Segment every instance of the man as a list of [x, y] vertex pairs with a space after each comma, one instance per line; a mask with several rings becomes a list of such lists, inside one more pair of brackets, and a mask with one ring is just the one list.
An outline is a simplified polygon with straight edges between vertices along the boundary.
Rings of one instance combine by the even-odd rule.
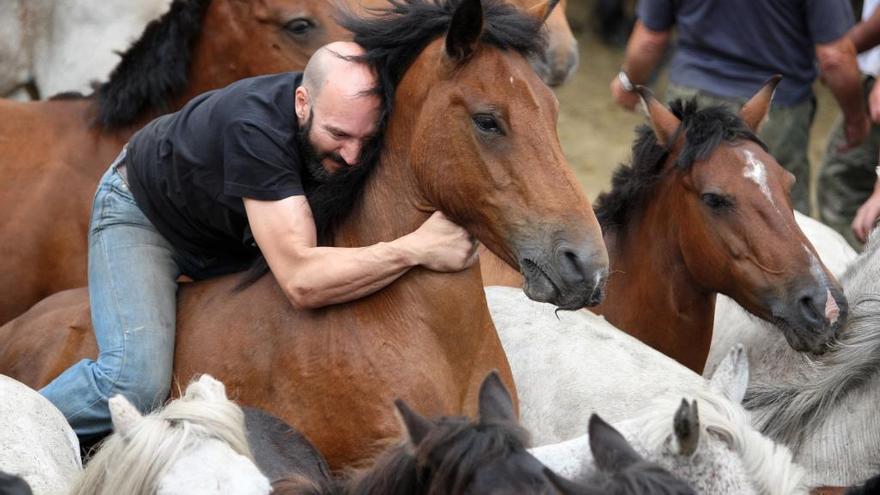
[[858, 63], [863, 76], [863, 84], [867, 97], [867, 103], [873, 123], [867, 140], [857, 147], [843, 151], [841, 145], [845, 139], [843, 125], [839, 118], [832, 132], [820, 171], [817, 194], [820, 219], [842, 234], [853, 247], [858, 248], [864, 243], [880, 213], [880, 180], [876, 171], [880, 152], [880, 87], [876, 83], [876, 78], [880, 73], [880, 18], [880, 0], [866, 0], [863, 6], [862, 20], [846, 34], [859, 54]]
[[89, 439], [106, 434], [111, 428], [107, 399], [121, 393], [145, 412], [163, 402], [170, 388], [174, 342], [177, 278], [183, 274], [198, 279], [240, 270], [261, 251], [278, 283], [296, 309], [316, 308], [360, 298], [385, 287], [417, 264], [438, 271], [459, 271], [475, 263], [476, 243], [467, 232], [437, 212], [413, 233], [395, 240], [361, 248], [318, 247], [315, 217], [304, 192], [331, 186], [367, 169], [361, 158], [377, 133], [382, 107], [372, 70], [355, 59], [364, 52], [357, 44], [345, 42], [327, 45], [314, 54], [303, 74], [289, 73], [246, 79], [195, 98], [176, 113], [160, 117], [140, 130], [102, 178], [94, 202], [89, 237], [89, 291], [94, 329], [100, 353], [97, 360], [82, 360], [40, 391], [62, 411], [79, 436]]
[[851, 147], [863, 142], [870, 125], [862, 103], [862, 91], [852, 43], [845, 35], [853, 22], [851, 8], [848, 1], [768, 0], [640, 0], [637, 9], [638, 21], [628, 44], [621, 73], [610, 83], [615, 102], [630, 110], [639, 102], [630, 85], [644, 84], [662, 57], [674, 26], [677, 31], [677, 47], [670, 64], [668, 99], [695, 96], [702, 104], [727, 104], [738, 107], [773, 74], [782, 74], [783, 78], [777, 89], [769, 116], [769, 124], [762, 128], [760, 136], [776, 159], [798, 179], [791, 193], [795, 208], [806, 214], [810, 214], [808, 145], [809, 131], [816, 108], [811, 86], [817, 76], [815, 65], [816, 58], [822, 77], [836, 98], [844, 114], [846, 145]]

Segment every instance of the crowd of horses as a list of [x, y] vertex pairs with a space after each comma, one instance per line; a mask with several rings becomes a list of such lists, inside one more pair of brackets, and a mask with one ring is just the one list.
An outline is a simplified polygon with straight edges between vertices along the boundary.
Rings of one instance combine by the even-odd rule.
[[[137, 15], [156, 16], [91, 95], [65, 93], [44, 101], [0, 100], [0, 204], [6, 213], [0, 241], [4, 269], [0, 275], [0, 392], [14, 400], [0, 401], [0, 470], [24, 477], [0, 476], [0, 493], [292, 493], [616, 493], [799, 494], [821, 489], [868, 493], [880, 456], [878, 416], [880, 349], [880, 234], [858, 255], [832, 230], [792, 211], [788, 190], [792, 181], [755, 136], [768, 111], [778, 76], [769, 80], [739, 112], [679, 101], [667, 107], [640, 87], [648, 122], [636, 135], [631, 163], [618, 168], [610, 190], [589, 204], [562, 152], [556, 132], [557, 102], [548, 85], [562, 84], [577, 63], [577, 47], [564, 16], [565, 0], [261, 0], [160, 0], [117, 16], [124, 32]], [[357, 205], [322, 241], [338, 246], [363, 246], [411, 233], [435, 209], [467, 228], [483, 245], [480, 264], [454, 275], [415, 269], [382, 291], [352, 303], [296, 312], [269, 275], [242, 289], [240, 274], [180, 286], [174, 374], [182, 382], [199, 377], [163, 409], [145, 417], [121, 396], [110, 399], [114, 430], [83, 469], [77, 439], [59, 412], [35, 391], [78, 360], [96, 356], [85, 279], [88, 210], [99, 177], [130, 136], [153, 117], [180, 108], [190, 97], [245, 77], [303, 68], [310, 54], [328, 41], [352, 38], [361, 44], [384, 81], [392, 109], [384, 125], [384, 147]], [[57, 1], [29, 0], [0, 22], [0, 35], [27, 33], [47, 39], [0, 39], [0, 53], [16, 53], [15, 80], [0, 81], [3, 92], [24, 85], [32, 95], [83, 87], [50, 62], [80, 42], [79, 58], [119, 40], [45, 34], [76, 32]], [[495, 108], [504, 132], [490, 138], [474, 133], [473, 108]]]

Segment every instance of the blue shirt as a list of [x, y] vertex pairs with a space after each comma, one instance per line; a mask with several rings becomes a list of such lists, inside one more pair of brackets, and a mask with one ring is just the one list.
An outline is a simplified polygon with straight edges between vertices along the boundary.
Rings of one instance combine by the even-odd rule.
[[666, 31], [675, 27], [679, 44], [669, 67], [670, 82], [698, 89], [718, 96], [741, 99], [750, 97], [772, 74], [782, 74], [783, 78], [775, 93], [774, 104], [791, 107], [812, 97], [812, 84], [816, 77], [815, 45], [832, 42], [842, 37], [855, 22], [849, 0], [638, 0], [637, 17], [651, 31]]

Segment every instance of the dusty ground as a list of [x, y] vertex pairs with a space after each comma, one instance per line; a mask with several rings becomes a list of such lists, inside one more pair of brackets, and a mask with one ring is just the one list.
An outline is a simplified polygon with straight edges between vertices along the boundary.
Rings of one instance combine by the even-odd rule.
[[[561, 106], [558, 130], [563, 148], [571, 164], [591, 201], [595, 199], [596, 195], [609, 187], [611, 175], [618, 164], [628, 160], [635, 127], [643, 121], [642, 115], [624, 111], [612, 103], [608, 86], [611, 80], [618, 72], [623, 56], [623, 50], [609, 48], [600, 43], [587, 28], [579, 33], [581, 63], [578, 71], [568, 83], [557, 91]], [[816, 90], [819, 102], [817, 116], [812, 129], [810, 156], [814, 171], [820, 163], [830, 129], [838, 113], [837, 105], [826, 88], [817, 83]], [[662, 77], [655, 89], [655, 94], [662, 95], [665, 82]]]

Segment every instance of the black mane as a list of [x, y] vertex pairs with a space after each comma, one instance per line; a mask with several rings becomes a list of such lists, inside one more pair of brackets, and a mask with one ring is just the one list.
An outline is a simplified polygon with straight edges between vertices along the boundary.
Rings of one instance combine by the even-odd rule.
[[96, 89], [98, 106], [98, 124], [110, 128], [131, 125], [149, 109], [156, 109], [164, 113], [170, 110], [169, 105], [187, 86], [193, 47], [201, 32], [203, 18], [211, 0], [174, 0], [168, 12], [158, 19], [149, 23], [140, 38], [125, 52], [121, 54], [122, 59], [110, 75], [109, 80]]
[[[274, 485], [279, 495], [294, 494], [334, 495], [405, 494], [463, 493], [473, 481], [477, 472], [487, 465], [525, 453], [528, 440], [528, 433], [518, 425], [507, 422], [495, 422], [489, 423], [475, 422], [465, 417], [443, 417], [435, 421], [434, 426], [417, 447], [407, 442], [396, 445], [379, 456], [371, 468], [331, 480], [295, 476]], [[523, 473], [522, 486], [529, 486], [533, 481], [528, 473]]]
[[[632, 212], [643, 208], [646, 200], [650, 197], [655, 185], [661, 180], [669, 151], [658, 143], [655, 134], [647, 124], [636, 128], [637, 138], [632, 148], [631, 165], [620, 165], [613, 175], [611, 191], [599, 195], [594, 206], [595, 213], [604, 231], [614, 230], [627, 224]], [[739, 140], [751, 140], [767, 150], [766, 146], [739, 116], [723, 105], [699, 108], [695, 99], [683, 100], [678, 99], [669, 104], [672, 111], [680, 120], [685, 139], [684, 146], [674, 165], [680, 170], [687, 170], [698, 160], [706, 159], [722, 142], [732, 143]]]

